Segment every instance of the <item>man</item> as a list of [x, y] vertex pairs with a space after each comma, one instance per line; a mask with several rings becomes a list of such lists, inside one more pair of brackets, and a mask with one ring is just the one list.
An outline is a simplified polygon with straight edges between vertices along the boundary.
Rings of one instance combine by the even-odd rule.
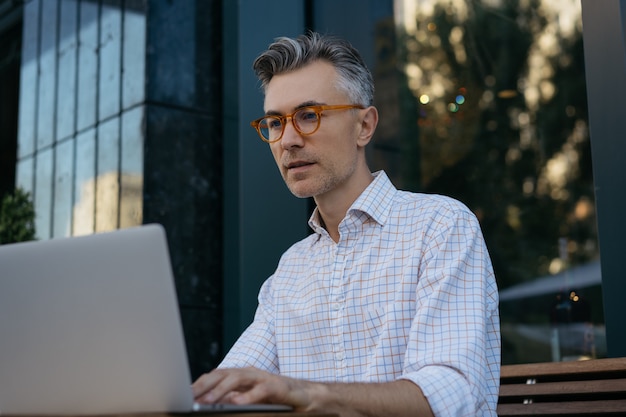
[[308, 223], [315, 233], [292, 246], [280, 259], [276, 272], [262, 285], [256, 317], [217, 369], [200, 377], [192, 386], [198, 402], [256, 403], [261, 402], [290, 404], [297, 410], [333, 412], [343, 416], [495, 415], [499, 380], [500, 346], [497, 290], [490, 260], [476, 218], [463, 204], [446, 197], [396, 191], [383, 171], [372, 174], [366, 162], [365, 148], [372, 138], [378, 122], [378, 113], [373, 104], [373, 80], [357, 51], [344, 41], [309, 33], [296, 39], [280, 38], [255, 60], [254, 67], [265, 92], [265, 116], [251, 123], [268, 144], [290, 192], [299, 197], [313, 197], [317, 206]]

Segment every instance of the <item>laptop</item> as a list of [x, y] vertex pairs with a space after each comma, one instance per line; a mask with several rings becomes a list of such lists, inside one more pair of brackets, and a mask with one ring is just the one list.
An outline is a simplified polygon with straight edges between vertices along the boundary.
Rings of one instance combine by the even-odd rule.
[[209, 406], [194, 404], [191, 388], [191, 380], [165, 232], [161, 225], [147, 225], [139, 227], [86, 236], [20, 243], [0, 246], [0, 414], [81, 414], [85, 415], [158, 412], [181, 413], [196, 411], [287, 411], [290, 407], [278, 405], [262, 404], [243, 407], [225, 404]]

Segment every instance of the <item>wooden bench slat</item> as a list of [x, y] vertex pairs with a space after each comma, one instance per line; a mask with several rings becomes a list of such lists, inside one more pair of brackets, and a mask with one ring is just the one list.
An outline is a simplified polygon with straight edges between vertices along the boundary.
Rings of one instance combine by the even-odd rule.
[[585, 361], [536, 363], [513, 365], [506, 365], [501, 368], [501, 380], [517, 378], [522, 378], [532, 374], [534, 377], [553, 376], [561, 375], [564, 376], [578, 375], [591, 372], [605, 374], [626, 372], [626, 358], [607, 358], [603, 359], [597, 359]]
[[501, 383], [497, 411], [499, 416], [575, 416], [626, 415], [626, 358], [612, 358], [610, 359], [598, 359], [576, 362], [560, 362], [514, 365], [506, 365], [501, 368]]
[[610, 393], [626, 393], [626, 378], [618, 379], [596, 380], [582, 381], [566, 381], [529, 384], [522, 383], [516, 384], [503, 384], [500, 388], [500, 397], [532, 397], [558, 395], [595, 394]]
[[498, 416], [535, 416], [542, 415], [547, 416], [570, 415], [594, 415], [611, 413], [622, 414], [626, 413], [626, 400], [604, 400], [600, 401], [561, 402], [524, 404], [499, 404], [497, 408]]

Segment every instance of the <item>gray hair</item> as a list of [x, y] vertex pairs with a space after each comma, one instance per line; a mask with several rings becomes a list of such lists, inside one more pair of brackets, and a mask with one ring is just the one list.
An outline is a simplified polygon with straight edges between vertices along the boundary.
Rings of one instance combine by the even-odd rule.
[[296, 38], [281, 37], [276, 39], [253, 63], [253, 68], [265, 91], [273, 76], [299, 69], [315, 61], [324, 60], [332, 64], [336, 69], [338, 76], [337, 88], [344, 91], [353, 103], [365, 106], [373, 105], [374, 91], [373, 78], [358, 51], [348, 41], [328, 36], [323, 36], [315, 32], [309, 32]]

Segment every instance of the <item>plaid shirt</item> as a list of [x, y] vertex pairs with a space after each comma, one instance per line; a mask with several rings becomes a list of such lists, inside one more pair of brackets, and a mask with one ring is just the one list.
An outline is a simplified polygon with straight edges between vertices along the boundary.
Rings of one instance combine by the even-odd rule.
[[336, 244], [319, 223], [317, 209], [308, 222], [315, 233], [295, 244], [283, 255], [275, 272], [262, 286], [254, 321], [229, 352], [220, 367], [238, 367], [251, 366], [287, 376], [322, 382], [383, 382], [409, 378], [420, 387], [436, 415], [495, 416], [499, 384], [500, 342], [497, 288], [489, 256], [476, 218], [464, 205], [448, 197], [399, 191], [393, 186], [384, 172], [378, 172], [375, 179], [352, 205], [339, 227], [340, 239]]

